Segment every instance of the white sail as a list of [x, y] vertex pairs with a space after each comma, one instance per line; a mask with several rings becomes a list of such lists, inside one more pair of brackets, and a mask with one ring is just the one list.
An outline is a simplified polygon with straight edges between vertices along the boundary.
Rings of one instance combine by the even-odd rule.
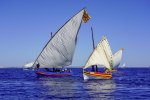
[[104, 52], [105, 50], [105, 54], [109, 63], [109, 64], [112, 69], [113, 63], [113, 56], [112, 51], [110, 47], [109, 43], [106, 37], [104, 35], [103, 39], [103, 43], [102, 41]]
[[112, 60], [113, 56], [112, 58], [112, 53], [108, 42], [106, 37], [103, 37], [99, 44], [97, 46], [94, 50], [93, 53], [92, 53], [84, 67], [84, 69], [91, 66], [92, 65], [100, 65], [104, 66], [109, 69], [112, 69], [113, 59]]
[[126, 67], [126, 63], [123, 63], [122, 68]]
[[26, 64], [25, 63], [24, 68], [29, 68], [33, 66], [34, 62], [31, 62]]
[[113, 68], [117, 68], [120, 64], [122, 57], [122, 53], [123, 49], [120, 49], [120, 50], [116, 52], [113, 56], [114, 63]]
[[73, 57], [77, 40], [77, 35], [83, 18], [83, 21], [86, 22], [89, 18], [86, 11], [83, 9], [69, 20], [64, 26], [59, 29], [53, 37], [46, 45], [36, 60], [33, 66], [34, 67], [36, 67], [36, 63], [37, 64], [39, 63], [41, 68], [47, 68], [67, 66], [71, 64], [72, 62]]

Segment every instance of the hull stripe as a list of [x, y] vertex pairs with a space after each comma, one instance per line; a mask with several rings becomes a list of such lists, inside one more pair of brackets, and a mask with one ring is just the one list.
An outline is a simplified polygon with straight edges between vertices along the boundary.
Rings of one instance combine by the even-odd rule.
[[71, 76], [71, 74], [66, 74], [60, 73], [62, 74], [58, 73], [55, 74], [51, 73], [49, 74], [41, 72], [36, 72], [37, 75], [46, 76]]
[[97, 77], [104, 78], [112, 78], [112, 74], [100, 73], [95, 73], [85, 72], [83, 73], [89, 76]]

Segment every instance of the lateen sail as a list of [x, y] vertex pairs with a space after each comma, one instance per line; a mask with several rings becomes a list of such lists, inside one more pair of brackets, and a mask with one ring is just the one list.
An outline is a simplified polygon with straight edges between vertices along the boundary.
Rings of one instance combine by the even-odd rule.
[[59, 29], [53, 37], [46, 45], [36, 60], [33, 66], [34, 68], [38, 62], [40, 65], [40, 67], [45, 68], [45, 67], [48, 68], [66, 66], [70, 65], [72, 62], [73, 57], [77, 40], [77, 36], [80, 26], [82, 22], [82, 18], [85, 23], [86, 23], [89, 18], [90, 18], [85, 10], [86, 9], [83, 9], [69, 20], [64, 26]]
[[117, 68], [119, 65], [121, 61], [122, 55], [122, 53], [123, 49], [120, 49], [120, 50], [116, 52], [113, 56], [114, 62], [113, 68]]
[[112, 54], [111, 49], [108, 42], [106, 37], [103, 37], [102, 39], [95, 49], [94, 49], [93, 53], [92, 53], [84, 67], [84, 69], [92, 65], [100, 65], [104, 66], [109, 69], [112, 69], [113, 59], [113, 58]]

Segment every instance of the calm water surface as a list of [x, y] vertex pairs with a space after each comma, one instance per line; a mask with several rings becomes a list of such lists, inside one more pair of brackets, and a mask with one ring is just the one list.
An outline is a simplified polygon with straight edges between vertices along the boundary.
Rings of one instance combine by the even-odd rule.
[[55, 100], [65, 99], [76, 100], [128, 100], [135, 100], [139, 99], [144, 100], [150, 100], [150, 69], [146, 68], [131, 68], [119, 69], [119, 72], [114, 74], [112, 79], [108, 80], [92, 80], [84, 81], [82, 75], [82, 69], [78, 68], [73, 68], [74, 75], [69, 77], [54, 77], [56, 78], [48, 77], [37, 77], [34, 72], [35, 71], [28, 70], [24, 70], [20, 68], [10, 68], [6, 69], [0, 69], [0, 100], [48, 100], [46, 99]]

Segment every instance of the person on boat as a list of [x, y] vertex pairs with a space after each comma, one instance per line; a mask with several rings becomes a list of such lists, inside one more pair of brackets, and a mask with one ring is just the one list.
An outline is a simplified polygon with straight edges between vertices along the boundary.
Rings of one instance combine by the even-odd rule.
[[55, 68], [53, 66], [53, 72], [55, 72]]
[[95, 65], [92, 65], [92, 67], [91, 71], [94, 72], [95, 72]]
[[40, 66], [39, 62], [37, 65], [36, 63], [36, 67], [38, 70]]
[[70, 73], [72, 71], [69, 69], [65, 70]]
[[60, 72], [61, 71], [60, 68], [57, 68], [57, 72]]
[[92, 65], [92, 67], [91, 71], [94, 72], [98, 72], [98, 68], [97, 65]]
[[49, 68], [45, 68], [46, 71], [50, 72], [50, 69]]
[[95, 65], [96, 69], [96, 72], [98, 72], [98, 67], [99, 66]]

